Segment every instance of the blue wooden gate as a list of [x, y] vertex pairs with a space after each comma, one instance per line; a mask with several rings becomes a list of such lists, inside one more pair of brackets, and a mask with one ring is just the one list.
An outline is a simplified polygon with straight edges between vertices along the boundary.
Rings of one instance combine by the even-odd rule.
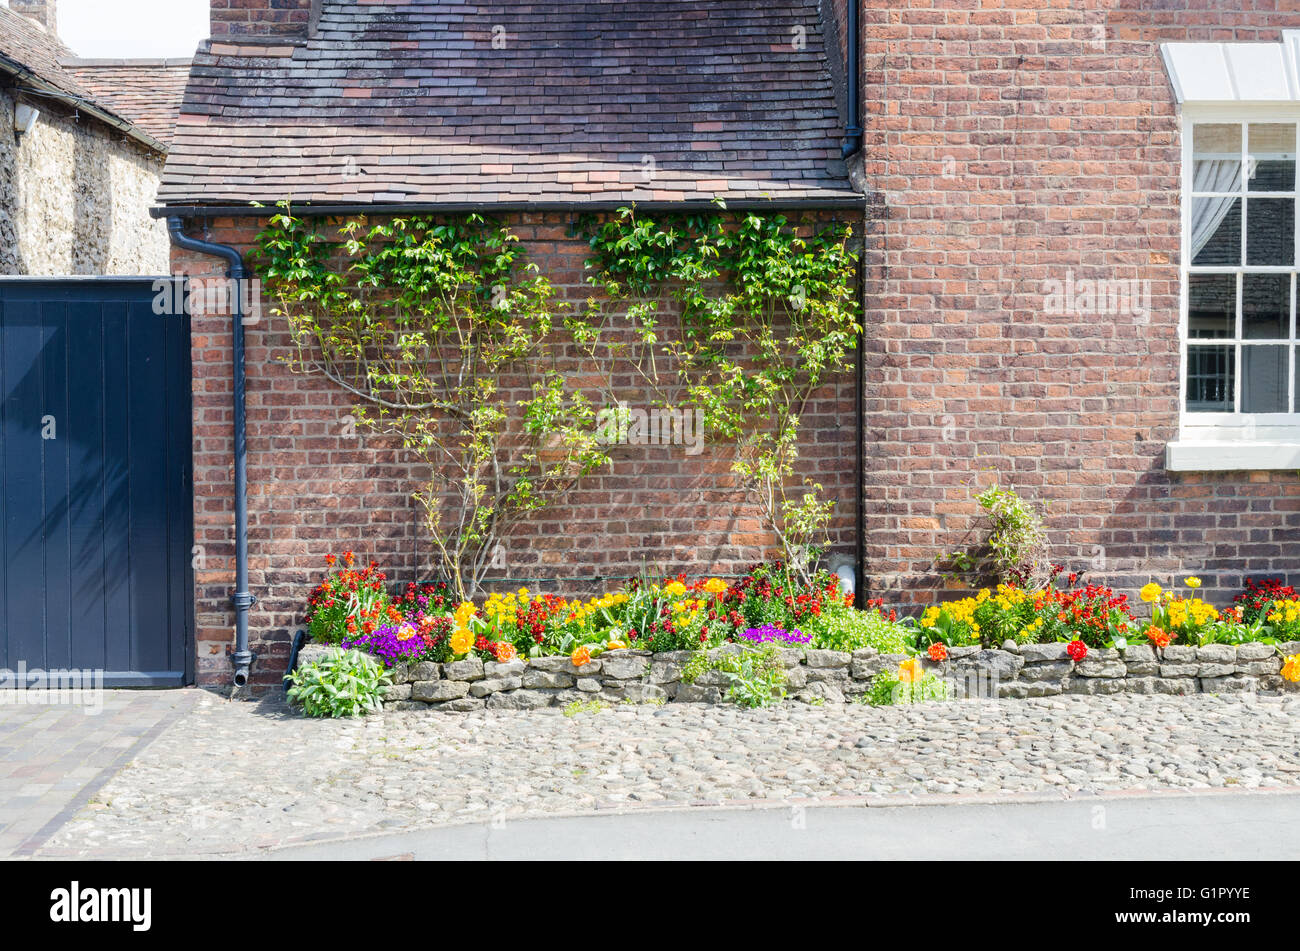
[[0, 279], [0, 478], [4, 483], [0, 508], [0, 670], [102, 671], [106, 686], [178, 686], [192, 681], [191, 635], [193, 624], [190, 343], [188, 315], [156, 315], [154, 279], [68, 279]]

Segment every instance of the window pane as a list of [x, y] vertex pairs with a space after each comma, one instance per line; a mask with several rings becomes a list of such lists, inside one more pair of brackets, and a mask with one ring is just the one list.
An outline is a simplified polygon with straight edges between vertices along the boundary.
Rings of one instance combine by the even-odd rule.
[[1287, 411], [1287, 391], [1289, 382], [1287, 346], [1247, 346], [1243, 348], [1242, 389], [1242, 411], [1246, 413], [1282, 413]]
[[1248, 158], [1247, 169], [1248, 173], [1247, 188], [1252, 191], [1294, 191], [1296, 167], [1296, 127], [1291, 124], [1253, 124], [1249, 127]]
[[1288, 266], [1294, 263], [1295, 243], [1294, 200], [1289, 199], [1250, 199], [1247, 210], [1247, 264], [1253, 266]]
[[1188, 356], [1187, 407], [1188, 412], [1233, 412], [1234, 406], [1235, 346], [1190, 346]]
[[1269, 275], [1247, 274], [1244, 278], [1242, 312], [1242, 334], [1244, 339], [1288, 339], [1290, 334], [1290, 289], [1291, 279], [1289, 275]]
[[1241, 125], [1196, 124], [1193, 131], [1193, 192], [1235, 192], [1240, 190], [1241, 146]]
[[1241, 199], [1223, 198], [1194, 198], [1192, 209], [1192, 228], [1191, 237], [1193, 266], [1241, 266]]
[[1192, 339], [1207, 339], [1236, 337], [1236, 303], [1237, 279], [1235, 275], [1213, 275], [1191, 274], [1189, 278], [1189, 315], [1188, 334]]

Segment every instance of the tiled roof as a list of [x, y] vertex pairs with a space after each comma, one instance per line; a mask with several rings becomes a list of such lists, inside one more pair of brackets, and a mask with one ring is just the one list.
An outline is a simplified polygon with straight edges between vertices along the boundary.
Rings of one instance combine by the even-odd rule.
[[65, 67], [88, 89], [97, 101], [146, 131], [166, 147], [170, 145], [189, 75], [190, 60], [79, 60], [65, 63]]
[[56, 36], [28, 18], [10, 10], [5, 6], [0, 6], [0, 57], [29, 71], [39, 79], [67, 94], [81, 98], [91, 98], [89, 90], [80, 83], [76, 77], [60, 64], [61, 60], [72, 57], [73, 53]]
[[215, 41], [197, 55], [159, 197], [165, 205], [212, 204], [285, 199], [326, 203], [498, 203], [765, 198], [853, 198], [839, 150], [841, 124], [827, 67], [817, 0], [560, 0], [468, 3], [453, 0], [325, 0], [318, 33], [299, 44], [249, 46]]
[[[113, 61], [112, 67], [101, 67], [98, 61], [77, 60], [70, 49], [53, 34], [26, 17], [0, 5], [0, 70], [11, 71], [17, 67], [71, 99], [70, 104], [83, 103], [111, 116], [152, 146], [166, 145], [175, 122], [188, 71], [188, 65], [181, 69], [178, 61]], [[148, 104], [142, 100], [151, 94], [155, 99]]]

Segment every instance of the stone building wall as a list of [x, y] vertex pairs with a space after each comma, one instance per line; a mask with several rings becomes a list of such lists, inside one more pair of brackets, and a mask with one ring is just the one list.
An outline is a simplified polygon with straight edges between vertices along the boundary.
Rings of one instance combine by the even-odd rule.
[[[150, 218], [164, 157], [83, 113], [78, 119], [70, 110], [49, 100], [32, 99], [41, 116], [32, 131], [19, 137], [9, 120], [0, 124], [0, 275], [51, 276], [82, 275], [163, 275], [169, 271], [169, 244], [164, 223]], [[14, 90], [0, 87], [0, 116], [14, 115]]]

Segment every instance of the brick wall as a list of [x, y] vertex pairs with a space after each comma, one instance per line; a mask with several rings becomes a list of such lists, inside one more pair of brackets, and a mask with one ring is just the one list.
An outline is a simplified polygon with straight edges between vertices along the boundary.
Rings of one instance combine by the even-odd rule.
[[[976, 509], [971, 494], [995, 479], [1046, 505], [1056, 559], [1111, 578], [1129, 587], [1196, 572], [1214, 597], [1232, 592], [1246, 575], [1277, 574], [1299, 583], [1300, 481], [1295, 472], [1171, 473], [1164, 469], [1165, 444], [1177, 437], [1181, 139], [1177, 111], [1156, 44], [1172, 40], [1277, 40], [1281, 29], [1300, 27], [1300, 17], [1272, 1], [1034, 0], [863, 0], [867, 181], [875, 192], [868, 279], [867, 558], [877, 592], [901, 600], [923, 601], [947, 584], [931, 563], [935, 555], [967, 544]], [[1150, 315], [1056, 316], [1044, 312], [1044, 281], [1066, 277], [1137, 280], [1150, 282]]]
[[[326, 554], [352, 548], [362, 561], [374, 558], [400, 582], [424, 577], [430, 549], [411, 495], [417, 474], [403, 453], [373, 436], [352, 436], [345, 420], [352, 408], [345, 394], [327, 381], [290, 372], [281, 362], [289, 343], [284, 322], [266, 316], [246, 329], [249, 493], [250, 588], [259, 601], [250, 615], [250, 641], [258, 657], [253, 680], [262, 687], [278, 682], [307, 596], [318, 577]], [[562, 506], [547, 511], [504, 544], [508, 578], [625, 578], [657, 563], [673, 571], [733, 573], [774, 551], [755, 510], [736, 491], [724, 451], [686, 455], [680, 446], [614, 447], [615, 469], [587, 480]], [[229, 317], [218, 314], [192, 317], [194, 377], [194, 476], [196, 543], [203, 547], [197, 572], [197, 681], [213, 685], [229, 682], [234, 614], [228, 603], [234, 577], [231, 491], [232, 425]], [[838, 549], [852, 553], [855, 405], [851, 372], [819, 393], [803, 418], [806, 471], [839, 501], [835, 535]], [[586, 301], [591, 289], [582, 280], [588, 245], [569, 236], [569, 217], [532, 215], [504, 218], [567, 302]], [[260, 221], [187, 222], [188, 233], [243, 248], [252, 246]], [[175, 251], [172, 270], [197, 278], [224, 273], [216, 259]], [[511, 581], [510, 585], [584, 596], [597, 586], [571, 581]]]
[[310, 0], [211, 0], [210, 22], [211, 37], [306, 37], [312, 20], [314, 1]]

